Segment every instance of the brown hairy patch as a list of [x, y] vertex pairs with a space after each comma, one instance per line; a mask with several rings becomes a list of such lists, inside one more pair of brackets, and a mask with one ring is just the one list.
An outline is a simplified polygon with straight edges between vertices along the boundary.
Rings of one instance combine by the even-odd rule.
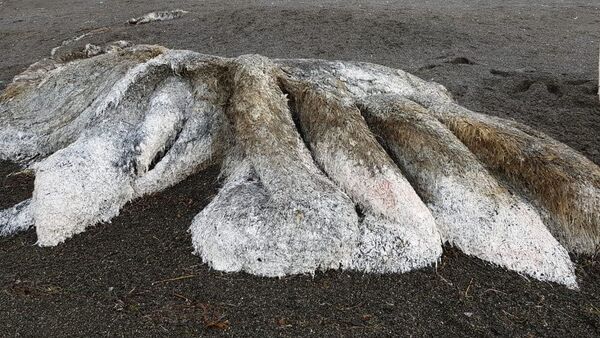
[[[392, 162], [369, 129], [358, 108], [353, 104], [343, 102], [341, 98], [331, 91], [327, 91], [313, 84], [281, 78], [282, 85], [294, 97], [295, 110], [298, 116], [302, 130], [308, 144], [317, 143], [321, 140], [330, 137], [335, 137], [337, 143], [346, 150], [348, 155], [360, 163], [364, 163], [371, 171], [378, 172], [382, 166]], [[337, 88], [336, 93], [344, 94], [343, 88]]]
[[164, 47], [153, 46], [149, 49], [137, 50], [125, 50], [120, 52], [119, 56], [120, 56], [127, 60], [138, 62], [145, 62], [158, 56], [162, 55], [166, 50]]
[[241, 63], [234, 62], [230, 65], [229, 80], [232, 86], [231, 93], [226, 111], [226, 115], [233, 125], [233, 130], [236, 136], [236, 140], [240, 142], [246, 151], [265, 156], [271, 156], [270, 160], [276, 165], [289, 166], [289, 157], [297, 156], [297, 149], [300, 144], [297, 133], [294, 127], [283, 93], [277, 84], [272, 64], [262, 59], [252, 58]]
[[5, 89], [1, 92], [0, 93], [0, 102], [7, 102], [13, 99], [26, 90], [27, 86], [28, 88], [28, 83], [22, 82], [14, 82], [5, 87]]
[[79, 50], [77, 51], [69, 52], [69, 53], [62, 55], [56, 60], [61, 63], [67, 63], [78, 60], [88, 58], [88, 57], [87, 53], [83, 50]]
[[[135, 50], [121, 50], [118, 55], [124, 60], [142, 63], [163, 54], [166, 49], [163, 47], [156, 46], [152, 46], [147, 49]], [[80, 48], [82, 49], [75, 50], [62, 55], [57, 58], [57, 61], [61, 63], [67, 63], [83, 59], [87, 59], [93, 56], [99, 55], [96, 53], [91, 56], [85, 48]], [[101, 54], [105, 53], [105, 50], [99, 53]]]
[[560, 224], [563, 238], [568, 243], [563, 243], [571, 249], [579, 243], [585, 242], [584, 247], [575, 247], [576, 251], [593, 254], [600, 243], [600, 196], [582, 196], [581, 189], [585, 187], [600, 189], [600, 168], [579, 154], [539, 133], [532, 134], [527, 132], [527, 127], [517, 128], [517, 124], [506, 120], [505, 124], [495, 120], [488, 121], [476, 116], [458, 115], [443, 118], [444, 122], [460, 140], [490, 168], [501, 173], [514, 183], [524, 186], [535, 199], [555, 216]]
[[434, 172], [443, 172], [450, 168], [461, 170], [471, 165], [477, 159], [464, 147], [451, 146], [460, 142], [444, 125], [431, 115], [425, 108], [414, 102], [396, 97], [380, 98], [375, 105], [360, 104], [361, 111], [369, 126], [380, 142], [401, 169], [403, 173], [425, 201], [430, 201], [432, 197], [428, 195], [428, 189], [423, 189], [416, 178], [402, 164], [402, 159], [397, 157], [403, 155], [418, 163], [419, 167], [423, 170]]
[[[385, 144], [390, 143], [398, 144], [404, 150], [419, 154], [420, 163], [428, 167], [437, 166], [436, 163], [443, 162], [465, 166], [469, 163], [463, 160], [465, 154], [448, 145], [452, 142], [460, 142], [448, 130], [423, 107], [407, 100], [395, 100], [386, 103], [383, 108], [383, 114], [372, 114], [368, 108], [362, 109], [363, 114], [372, 130], [379, 135], [381, 141]], [[442, 157], [432, 158], [431, 153]]]

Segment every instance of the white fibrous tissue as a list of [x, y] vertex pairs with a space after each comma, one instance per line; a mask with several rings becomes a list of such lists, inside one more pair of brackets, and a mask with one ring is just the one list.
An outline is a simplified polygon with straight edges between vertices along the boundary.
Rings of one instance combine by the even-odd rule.
[[[7, 236], [34, 228], [40, 246], [54, 246], [99, 223], [110, 222], [128, 201], [165, 189], [214, 164], [220, 165], [222, 186], [212, 201], [194, 217], [190, 230], [195, 253], [214, 269], [273, 277], [342, 268], [373, 273], [400, 273], [437, 264], [445, 243], [493, 264], [539, 279], [578, 288], [569, 252], [588, 254], [595, 252], [600, 242], [600, 168], [570, 147], [516, 122], [475, 113], [455, 103], [445, 88], [402, 71], [366, 63], [313, 60], [273, 60], [257, 55], [223, 58], [161, 47], [120, 42], [104, 46], [87, 45], [83, 51], [60, 59], [42, 59], [16, 78], [0, 95], [0, 159], [16, 162], [35, 173], [33, 197], [0, 212], [0, 236]], [[151, 13], [134, 21], [138, 23], [176, 18], [185, 11]]]

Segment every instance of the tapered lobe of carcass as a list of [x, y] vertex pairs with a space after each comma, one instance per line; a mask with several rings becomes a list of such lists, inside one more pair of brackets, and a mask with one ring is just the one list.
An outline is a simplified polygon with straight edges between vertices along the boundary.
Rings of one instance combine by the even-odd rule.
[[351, 201], [330, 181], [319, 171], [299, 136], [289, 112], [285, 97], [275, 81], [273, 64], [266, 58], [254, 55], [248, 55], [232, 60], [228, 70], [230, 93], [225, 115], [231, 129], [232, 148], [227, 152], [222, 173], [224, 180], [223, 186], [211, 203], [196, 216], [191, 227], [192, 239], [196, 252], [213, 267], [226, 271], [245, 271], [260, 275], [275, 276], [298, 273], [312, 273], [316, 270], [347, 266], [356, 238], [358, 221]]
[[498, 182], [459, 139], [422, 106], [404, 98], [390, 95], [370, 97], [361, 107], [369, 126], [379, 135], [382, 142], [429, 206], [436, 219], [438, 227], [445, 240], [459, 248], [466, 253], [508, 268], [531, 275], [539, 279], [560, 282], [576, 289], [574, 269], [567, 252], [552, 236], [535, 210], [519, 196], [515, 196]]
[[441, 253], [441, 240], [432, 215], [400, 171], [375, 138], [355, 105], [345, 96], [342, 89], [321, 87], [317, 84], [290, 80], [282, 78], [282, 83], [292, 96], [300, 130], [316, 162], [321, 168], [341, 189], [345, 191], [366, 215], [361, 225], [363, 232], [362, 240], [355, 262], [356, 267], [362, 270], [384, 272], [405, 271], [429, 265], [437, 260]]
[[[307, 64], [315, 64], [314, 68], [334, 68], [340, 79], [356, 97], [360, 98], [379, 93], [396, 94], [410, 98], [429, 109], [442, 122], [486, 165], [511, 183], [515, 189], [526, 190], [529, 196], [543, 211], [546, 222], [555, 236], [571, 251], [590, 254], [595, 253], [600, 245], [600, 168], [582, 155], [565, 145], [541, 133], [515, 122], [474, 113], [456, 104], [445, 89], [439, 85], [425, 81], [402, 71], [368, 64], [348, 63], [328, 63], [321, 61], [314, 61]], [[299, 64], [301, 74], [306, 66]]]
[[[71, 51], [62, 55], [54, 60], [49, 59], [45, 59], [30, 66], [26, 71], [22, 73], [0, 93], [0, 103], [9, 101], [17, 97], [28, 90], [33, 88], [33, 86], [39, 84], [47, 74], [51, 70], [77, 60], [86, 59], [108, 51], [101, 49], [94, 54], [90, 55], [90, 52], [85, 49]], [[121, 62], [125, 61], [139, 63], [145, 62], [160, 55], [166, 51], [165, 47], [154, 46], [138, 50], [116, 51]]]
[[517, 123], [474, 114], [450, 114], [442, 119], [459, 139], [489, 167], [499, 172], [513, 182], [515, 186], [525, 188], [532, 197], [543, 207], [549, 211], [555, 224], [550, 224], [550, 228], [555, 234], [571, 251], [592, 254], [596, 252], [600, 244], [600, 168], [588, 159], [562, 144], [551, 139], [545, 135]]
[[[288, 149], [296, 149], [301, 145], [291, 122], [291, 118], [287, 112], [288, 108], [284, 99], [284, 95], [274, 81], [274, 74], [273, 65], [267, 64], [254, 66], [242, 63], [233, 65], [231, 71], [235, 77], [231, 81], [233, 86], [232, 91], [234, 95], [230, 101], [230, 105], [227, 111], [228, 117], [233, 123], [236, 140], [242, 143], [246, 152], [266, 156], [281, 156], [286, 157], [295, 156], [295, 152], [289, 152]], [[269, 138], [263, 138], [260, 134], [268, 134]], [[257, 58], [257, 62], [267, 62], [263, 59]]]

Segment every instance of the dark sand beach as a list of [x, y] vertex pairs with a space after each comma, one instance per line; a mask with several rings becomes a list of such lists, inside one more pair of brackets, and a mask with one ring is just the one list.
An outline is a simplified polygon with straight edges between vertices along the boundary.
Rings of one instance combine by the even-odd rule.
[[[8, 238], [0, 238], [0, 336], [178, 336], [182, 335], [281, 336], [438, 336], [581, 337], [600, 336], [600, 261], [593, 257], [574, 257], [580, 289], [575, 292], [559, 285], [536, 281], [465, 255], [449, 246], [436, 267], [398, 275], [371, 275], [342, 271], [329, 271], [310, 276], [294, 276], [278, 279], [261, 278], [242, 273], [228, 274], [211, 270], [194, 254], [187, 230], [192, 218], [209, 203], [219, 188], [218, 168], [214, 166], [163, 192], [131, 202], [110, 224], [100, 224], [54, 248], [39, 248], [34, 230]], [[79, 44], [126, 40], [225, 56], [254, 53], [283, 58], [315, 58], [366, 61], [403, 69], [446, 86], [460, 104], [479, 112], [514, 119], [536, 128], [580, 151], [600, 165], [600, 104], [598, 100], [598, 49], [600, 45], [600, 4], [596, 1], [521, 0], [447, 1], [250, 1], [0, 0], [0, 90], [16, 75], [65, 40], [90, 32]], [[6, 176], [19, 169], [13, 163], [0, 162], [0, 208], [6, 208], [31, 196], [33, 176]], [[156, 10], [170, 10], [179, 8], [191, 12], [176, 20], [129, 26], [126, 20]]]

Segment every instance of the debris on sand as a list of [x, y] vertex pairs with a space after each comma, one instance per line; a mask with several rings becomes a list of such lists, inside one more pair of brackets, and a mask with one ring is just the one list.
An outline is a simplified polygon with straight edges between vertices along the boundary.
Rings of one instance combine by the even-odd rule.
[[70, 38], [66, 40], [62, 41], [61, 45], [58, 46], [52, 49], [50, 53], [51, 57], [55, 57], [60, 50], [74, 43], [90, 36], [106, 32], [110, 30], [108, 27], [102, 27], [100, 28], [94, 29], [87, 32], [83, 34]]
[[178, 9], [171, 11], [165, 11], [151, 12], [137, 18], [132, 18], [128, 20], [128, 23], [134, 25], [147, 23], [157, 21], [163, 21], [177, 19], [190, 12], [183, 10]]

